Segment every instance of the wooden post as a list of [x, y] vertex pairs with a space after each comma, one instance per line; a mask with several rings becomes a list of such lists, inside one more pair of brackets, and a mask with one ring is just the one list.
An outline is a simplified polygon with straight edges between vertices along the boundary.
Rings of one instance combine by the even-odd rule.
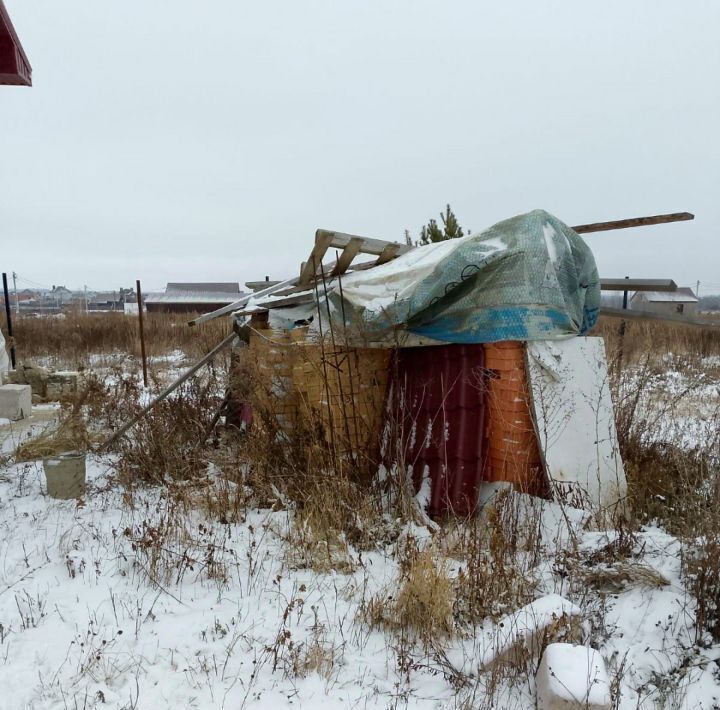
[[140, 280], [136, 280], [136, 289], [138, 309], [139, 319], [139, 324], [141, 347], [143, 378], [144, 386], [147, 387], [148, 383], [147, 369], [144, 327], [142, 296]]
[[16, 356], [13, 333], [12, 319], [7, 278], [7, 273], [2, 273], [6, 317], [10, 347], [11, 363], [13, 370], [16, 368]]

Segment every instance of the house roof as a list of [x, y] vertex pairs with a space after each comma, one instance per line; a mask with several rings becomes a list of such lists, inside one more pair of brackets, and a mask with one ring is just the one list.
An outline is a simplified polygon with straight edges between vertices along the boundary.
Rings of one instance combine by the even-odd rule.
[[229, 294], [233, 294], [237, 295], [241, 293], [238, 282], [192, 282], [190, 283], [168, 283], [166, 289], [166, 293], [173, 292], [181, 292], [190, 293], [197, 292]]
[[638, 292], [634, 295], [632, 301], [636, 298], [644, 301], [662, 303], [697, 303], [698, 299], [690, 287], [679, 287], [675, 292]]
[[221, 305], [233, 303], [243, 294], [236, 292], [205, 291], [169, 290], [163, 293], [150, 293], [142, 295], [144, 303], [192, 304], [216, 304]]
[[2, 0], [0, 0], [0, 85], [32, 86], [32, 68], [25, 53]]

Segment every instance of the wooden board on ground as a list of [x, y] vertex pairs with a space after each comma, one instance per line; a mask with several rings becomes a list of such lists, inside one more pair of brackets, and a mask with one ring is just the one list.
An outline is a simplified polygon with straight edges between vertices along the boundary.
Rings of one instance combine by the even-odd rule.
[[575, 507], [596, 510], [612, 508], [626, 497], [626, 478], [617, 440], [603, 338], [593, 337], [576, 337], [561, 341], [541, 341], [527, 344], [527, 361], [533, 414], [537, 429], [539, 444], [554, 497]]

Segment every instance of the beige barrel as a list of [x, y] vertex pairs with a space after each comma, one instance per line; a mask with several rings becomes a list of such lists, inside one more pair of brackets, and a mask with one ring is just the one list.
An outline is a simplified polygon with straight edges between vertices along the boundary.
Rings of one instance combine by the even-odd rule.
[[63, 500], [80, 498], [85, 494], [86, 486], [86, 463], [84, 454], [77, 452], [66, 452], [53, 457], [44, 457], [43, 462], [47, 485], [47, 492], [50, 497]]

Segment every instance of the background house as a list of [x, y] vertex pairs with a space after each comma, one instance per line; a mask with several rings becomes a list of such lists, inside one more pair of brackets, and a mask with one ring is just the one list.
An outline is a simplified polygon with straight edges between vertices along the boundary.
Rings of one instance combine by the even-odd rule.
[[674, 315], [695, 316], [698, 311], [698, 299], [690, 287], [679, 287], [675, 292], [637, 292], [631, 297], [630, 305], [631, 309], [653, 312], [668, 315]]
[[212, 311], [239, 300], [244, 295], [240, 288], [238, 282], [209, 282], [187, 283], [174, 282], [168, 283], [164, 293], [148, 293], [143, 296], [143, 301], [147, 312], [203, 313]]

